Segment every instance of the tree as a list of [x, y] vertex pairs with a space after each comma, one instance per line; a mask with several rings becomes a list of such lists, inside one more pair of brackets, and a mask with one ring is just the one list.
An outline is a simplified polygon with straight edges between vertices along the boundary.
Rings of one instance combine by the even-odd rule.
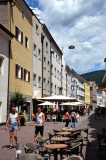
[[24, 104], [25, 105], [27, 103], [26, 98], [24, 98], [22, 94], [19, 92], [15, 92], [15, 93], [12, 97], [11, 95], [10, 101], [10, 105], [16, 107], [17, 105], [18, 109], [20, 105], [22, 108]]

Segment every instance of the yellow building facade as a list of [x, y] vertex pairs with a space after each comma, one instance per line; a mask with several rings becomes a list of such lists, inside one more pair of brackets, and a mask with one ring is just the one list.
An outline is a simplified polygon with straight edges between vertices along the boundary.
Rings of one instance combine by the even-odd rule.
[[[9, 91], [11, 92], [20, 91], [22, 94], [32, 96], [32, 74], [32, 31], [32, 16], [30, 10], [29, 12], [27, 7], [26, 9], [25, 3], [21, 1], [17, 1], [15, 6], [11, 7], [10, 8], [10, 30], [15, 36], [11, 43], [11, 47], [10, 64], [10, 78], [9, 83], [10, 81], [9, 87]], [[18, 74], [18, 64], [21, 68]], [[25, 71], [27, 71], [28, 75], [26, 74], [25, 76]], [[26, 80], [25, 78], [26, 75]]]
[[90, 84], [86, 82], [84, 82], [85, 90], [85, 104], [86, 108], [88, 108], [90, 104]]
[[27, 117], [31, 118], [32, 98], [32, 15], [33, 15], [31, 11], [28, 7], [26, 3], [22, 0], [17, 0], [15, 4], [16, 5], [10, 3], [9, 7], [10, 15], [10, 30], [15, 36], [15, 37], [11, 42], [10, 60], [10, 64], [9, 83], [9, 100], [13, 94], [17, 91], [23, 94], [24, 97], [26, 97], [27, 103], [26, 107], [25, 108], [26, 114], [27, 112], [29, 116]]

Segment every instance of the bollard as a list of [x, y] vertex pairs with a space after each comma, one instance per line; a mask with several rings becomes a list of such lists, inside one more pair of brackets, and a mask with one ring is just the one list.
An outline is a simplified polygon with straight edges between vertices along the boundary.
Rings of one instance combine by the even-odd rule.
[[15, 160], [19, 160], [19, 155], [23, 154], [22, 153], [21, 149], [20, 151], [19, 148], [19, 142], [16, 142], [16, 156]]
[[16, 150], [19, 150], [19, 142], [16, 142]]

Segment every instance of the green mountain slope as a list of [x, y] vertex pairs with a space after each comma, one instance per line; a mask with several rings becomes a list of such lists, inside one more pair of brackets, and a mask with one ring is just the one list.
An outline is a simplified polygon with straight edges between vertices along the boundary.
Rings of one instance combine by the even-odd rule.
[[94, 81], [97, 83], [95, 84], [100, 84], [101, 83], [103, 78], [105, 74], [105, 70], [99, 70], [97, 71], [91, 72], [80, 75], [81, 77], [88, 81]]

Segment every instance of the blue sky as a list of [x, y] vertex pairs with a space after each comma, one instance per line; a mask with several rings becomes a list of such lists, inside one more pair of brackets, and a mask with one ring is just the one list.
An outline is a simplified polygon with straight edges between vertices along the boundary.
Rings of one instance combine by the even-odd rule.
[[[106, 1], [104, 0], [88, 0], [90, 1], [82, 0], [30, 0], [26, 0], [27, 4], [32, 8], [35, 14], [38, 14], [38, 19], [41, 19], [41, 22], [46, 24], [51, 34], [54, 38], [60, 49], [64, 48], [64, 53], [66, 64], [70, 66], [70, 68], [72, 68], [79, 74], [93, 71], [103, 69], [105, 68], [104, 59], [105, 57], [106, 59]], [[70, 45], [74, 45], [76, 49], [72, 50], [67, 49]]]

